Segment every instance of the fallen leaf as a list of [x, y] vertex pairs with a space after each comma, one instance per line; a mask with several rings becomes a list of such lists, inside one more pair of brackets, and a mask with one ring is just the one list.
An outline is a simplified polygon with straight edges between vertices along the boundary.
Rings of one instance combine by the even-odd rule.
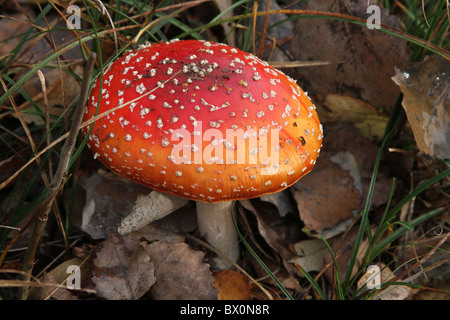
[[[323, 159], [328, 158], [336, 163], [344, 163], [336, 158], [340, 158], [339, 154], [344, 155], [348, 159], [353, 158], [357, 168], [352, 168], [345, 165], [342, 168], [348, 170], [351, 175], [355, 180], [355, 174], [351, 171], [357, 171], [362, 187], [363, 203], [364, 205], [371, 179], [378, 148], [373, 142], [361, 135], [359, 130], [351, 123], [347, 122], [336, 122], [324, 125], [325, 137], [321, 155], [317, 162], [320, 163]], [[392, 183], [392, 179], [383, 170], [379, 170], [371, 202], [372, 208], [380, 206], [385, 204], [388, 198]], [[387, 169], [393, 168], [397, 169], [395, 160], [392, 156], [387, 163]], [[395, 176], [396, 172], [390, 172]], [[349, 152], [353, 157], [348, 156]], [[355, 185], [359, 184], [356, 180]]]
[[30, 288], [29, 299], [38, 300], [50, 299], [63, 300], [77, 300], [78, 298], [75, 291], [70, 290], [66, 287], [71, 285], [69, 277], [71, 274], [68, 270], [69, 266], [79, 266], [80, 284], [80, 289], [92, 289], [93, 287], [89, 277], [92, 275], [92, 264], [77, 257], [73, 258], [63, 262], [53, 269], [46, 273], [39, 279], [44, 285]]
[[251, 212], [255, 216], [259, 233], [270, 247], [281, 256], [284, 260], [292, 258], [293, 254], [288, 248], [290, 244], [299, 240], [301, 225], [295, 223], [293, 217], [286, 216], [281, 218], [274, 206], [261, 201], [258, 199], [253, 199], [251, 200], [241, 200], [240, 203], [243, 207]]
[[436, 55], [406, 68], [404, 72], [397, 70], [396, 75], [392, 79], [400, 88], [404, 95], [402, 105], [405, 111], [419, 149], [429, 155], [441, 159], [446, 159], [450, 158], [450, 62]]
[[343, 169], [349, 172], [350, 175], [353, 179], [353, 184], [358, 191], [361, 196], [363, 194], [363, 190], [361, 178], [358, 167], [357, 162], [352, 152], [346, 151], [339, 151], [331, 156], [330, 159], [333, 162], [339, 165]]
[[409, 296], [411, 291], [411, 287], [404, 285], [396, 285], [382, 286], [382, 284], [390, 281], [394, 278], [394, 274], [389, 267], [382, 263], [377, 263], [377, 264], [369, 266], [368, 269], [364, 275], [362, 275], [357, 284], [358, 289], [382, 289], [378, 292], [377, 292], [373, 298], [373, 300], [405, 300]]
[[319, 239], [311, 239], [307, 240], [303, 240], [294, 244], [294, 248], [298, 255], [299, 256], [290, 260], [291, 263], [296, 263], [301, 266], [304, 270], [308, 272], [315, 271], [321, 271], [324, 266], [324, 256], [327, 251], [327, 249], [323, 241]]
[[359, 174], [362, 179], [371, 178], [373, 167], [376, 158], [378, 147], [371, 141], [363, 137], [358, 129], [350, 122], [339, 122], [329, 123], [324, 126], [324, 133], [325, 135], [323, 147], [323, 154], [322, 152], [317, 162], [321, 161], [321, 158], [330, 158], [337, 153], [342, 152], [350, 152], [353, 156], [357, 164]]
[[81, 246], [75, 247], [72, 249], [72, 253], [77, 257], [84, 260], [86, 259], [88, 261], [92, 262], [94, 257], [93, 253], [95, 252], [96, 246], [97, 245], [91, 244], [82, 244]]
[[122, 236], [116, 233], [111, 233], [108, 238], [104, 241], [94, 260], [93, 279], [98, 295], [109, 300], [134, 300], [138, 299], [144, 295], [156, 281], [154, 273], [154, 265], [149, 255], [146, 250], [146, 243], [136, 241], [127, 236]]
[[313, 171], [294, 184], [291, 189], [298, 206], [300, 218], [304, 223], [309, 232], [316, 234], [320, 234], [326, 238], [329, 238], [345, 230], [348, 226], [361, 205], [362, 198], [353, 183], [353, 179], [347, 170], [342, 169], [338, 164], [334, 163], [330, 159], [322, 158], [316, 165]]
[[387, 301], [396, 300], [404, 300], [408, 298], [411, 292], [411, 287], [404, 285], [390, 285], [383, 291], [377, 294], [374, 298], [374, 300], [389, 300]]
[[[349, 262], [355, 248], [354, 245], [359, 226], [357, 226], [352, 228], [347, 232], [342, 235], [338, 235], [332, 238], [327, 240], [331, 248], [339, 269], [339, 274], [341, 282], [343, 281], [349, 267]], [[328, 249], [324, 256], [324, 260], [325, 266], [328, 266], [324, 273], [330, 282], [334, 282], [336, 278], [336, 270], [333, 258]], [[357, 253], [355, 263], [352, 269], [351, 276], [355, 276], [359, 270], [363, 259], [369, 244], [368, 239], [363, 239]]]
[[326, 123], [341, 122], [347, 122], [351, 123], [359, 130], [363, 137], [373, 141], [379, 141], [383, 136], [388, 121], [388, 117], [378, 112], [377, 110], [367, 103], [359, 99], [347, 96], [336, 94], [326, 94], [323, 104], [327, 107], [320, 114], [320, 120]]
[[[391, 77], [395, 74], [394, 66], [402, 68], [409, 64], [411, 52], [406, 41], [377, 30], [372, 30], [363, 25], [357, 25], [352, 23], [327, 19], [300, 19], [295, 22], [294, 36], [292, 40], [290, 49], [294, 60], [307, 61], [329, 61], [330, 65], [302, 68], [291, 73], [292, 77], [302, 84], [303, 89], [309, 92], [311, 97], [325, 96], [330, 93], [334, 93], [356, 98], [367, 102], [375, 108], [390, 111], [395, 104], [400, 92], [399, 88], [392, 85]], [[318, 1], [309, 1], [303, 9], [347, 14], [365, 18], [370, 17], [366, 12], [368, 5], [368, 0], [341, 1], [329, 0], [322, 0]], [[401, 29], [400, 24], [395, 16], [390, 16], [378, 1], [381, 11], [380, 23]]]
[[[41, 67], [39, 71], [44, 76], [46, 97], [50, 114], [58, 116], [65, 112], [70, 115], [70, 110], [64, 110], [72, 104], [79, 94], [80, 88], [79, 78], [83, 71], [83, 58], [82, 51], [76, 48], [66, 52], [56, 60], [51, 61], [57, 68], [46, 66]], [[59, 51], [62, 46], [66, 46], [70, 40], [75, 40], [75, 35], [63, 29], [66, 25], [65, 21], [61, 20], [56, 12], [50, 12], [46, 14], [46, 19], [36, 20], [37, 25], [43, 28], [51, 28], [51, 37], [48, 33], [44, 38], [40, 34], [22, 43], [22, 50], [14, 54], [14, 62], [17, 66], [38, 65], [50, 52]], [[0, 40], [2, 44], [0, 50], [0, 57], [11, 53], [21, 41], [29, 28], [29, 19], [34, 20], [34, 11], [29, 8], [26, 13], [8, 15], [8, 18], [0, 19]], [[44, 105], [44, 92], [42, 80], [36, 73], [24, 82], [20, 91], [24, 92], [38, 105]], [[44, 122], [41, 116], [35, 114], [35, 106], [31, 106], [30, 101], [25, 101], [20, 105], [22, 118], [28, 123], [32, 122], [41, 126]], [[17, 72], [14, 76], [15, 82], [19, 81], [29, 71], [16, 68]], [[21, 95], [18, 90], [12, 96]]]
[[29, 27], [28, 24], [27, 17], [25, 13], [9, 13], [7, 18], [2, 17], [0, 20], [0, 41], [2, 44], [0, 47], [0, 57], [11, 53], [14, 49], [20, 42], [20, 36], [27, 31]]
[[139, 184], [113, 174], [99, 172], [101, 173], [94, 173], [88, 178], [80, 177], [80, 186], [85, 189], [86, 197], [85, 204], [80, 217], [80, 214], [74, 217], [74, 224], [87, 233], [94, 239], [104, 239], [108, 236], [109, 232], [116, 232], [123, 218], [129, 214], [133, 207], [135, 201], [140, 194], [148, 194], [152, 190]]
[[[252, 213], [255, 217], [257, 221], [258, 234], [262, 237], [272, 250], [280, 256], [274, 257], [264, 244], [260, 244], [257, 238], [251, 235], [252, 242], [257, 246], [257, 250], [264, 263], [272, 270], [276, 270], [276, 275], [279, 281], [287, 288], [293, 289], [299, 292], [301, 289], [295, 275], [299, 272], [289, 261], [295, 256], [294, 252], [290, 250], [291, 244], [297, 242], [301, 236], [301, 226], [298, 222], [297, 218], [290, 215], [281, 217], [276, 209], [270, 203], [269, 205], [257, 198], [249, 200], [240, 200], [238, 210], [242, 210], [244, 208]], [[252, 256], [251, 259], [253, 267], [258, 276], [266, 278], [263, 282], [276, 286], [272, 279], [268, 276], [266, 272]]]
[[157, 280], [150, 290], [152, 298], [158, 300], [213, 300], [217, 299], [217, 289], [212, 286], [214, 279], [212, 276], [209, 265], [203, 262], [204, 255], [202, 252], [193, 250], [185, 243], [180, 243], [172, 244], [163, 240], [154, 242], [147, 246], [147, 250], [155, 266], [155, 275]]
[[58, 300], [77, 300], [78, 298], [74, 295], [66, 288], [64, 287], [64, 283], [59, 281], [51, 274], [45, 274], [39, 279], [42, 285], [38, 287], [32, 287], [29, 292], [28, 299], [33, 300], [45, 300], [49, 299]]
[[292, 200], [291, 196], [287, 189], [279, 192], [263, 195], [258, 198], [264, 202], [268, 202], [274, 205], [277, 209], [280, 215], [280, 216], [284, 217], [285, 216], [289, 213], [295, 213], [296, 211], [295, 205]]
[[219, 290], [218, 297], [217, 295], [218, 300], [248, 300], [252, 299], [251, 286], [247, 278], [241, 273], [237, 271], [229, 270], [224, 270], [213, 273], [214, 281], [213, 286]]
[[[294, 265], [287, 263], [281, 266], [281, 261], [276, 261], [272, 258], [260, 257], [263, 262], [267, 268], [271, 271], [278, 281], [285, 289], [292, 290], [298, 293], [304, 293], [304, 289], [300, 286], [297, 275], [300, 273], [289, 272], [284, 266], [289, 268], [296, 269]], [[260, 283], [264, 284], [271, 291], [277, 292], [276, 294], [284, 297], [285, 295], [280, 289], [273, 279], [269, 276], [267, 272], [261, 265], [257, 260], [253, 259], [251, 263], [254, 272], [256, 277]], [[255, 296], [257, 294], [254, 292]]]

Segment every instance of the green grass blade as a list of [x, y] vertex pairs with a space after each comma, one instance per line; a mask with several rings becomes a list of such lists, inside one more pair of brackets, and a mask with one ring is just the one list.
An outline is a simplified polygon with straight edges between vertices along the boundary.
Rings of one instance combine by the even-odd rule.
[[341, 285], [340, 276], [340, 272], [338, 264], [332, 249], [329, 244], [323, 236], [320, 236], [320, 238], [324, 243], [330, 253], [331, 256], [334, 264], [336, 277], [336, 287], [338, 292], [338, 296], [340, 300], [344, 300], [345, 296], [344, 293], [343, 288]]
[[[53, 53], [44, 59], [31, 70], [27, 73], [18, 81], [5, 93], [0, 97], [0, 105], [4, 103], [13, 93], [27, 81], [35, 74], [53, 60], [58, 57], [85, 42], [96, 39], [94, 36], [86, 36], [79, 41], [75, 41], [65, 47], [63, 47], [58, 51]], [[101, 36], [107, 33], [104, 31], [98, 33], [97, 36]]]
[[[369, 257], [369, 261], [373, 260], [383, 252], [385, 251], [389, 244], [390, 244], [396, 240], [410, 229], [404, 226], [402, 226], [394, 231], [394, 232], [387, 236], [375, 245]], [[444, 211], [446, 208], [440, 208], [433, 210], [421, 215], [414, 219], [409, 222], [409, 226], [414, 227], [436, 215]]]
[[251, 254], [260, 265], [267, 273], [289, 300], [293, 300], [293, 298], [287, 290], [270, 270], [259, 257], [257, 254], [251, 247], [245, 239], [239, 230], [235, 217], [235, 202], [232, 207], [232, 212], [231, 214], [234, 225], [240, 239]]
[[394, 130], [389, 131], [391, 132], [386, 133], [381, 146], [378, 151], [375, 162], [370, 183], [367, 197], [364, 209], [362, 215], [359, 229], [355, 240], [354, 247], [351, 258], [350, 258], [347, 271], [344, 280], [342, 287], [345, 296], [349, 290], [352, 271], [356, 261], [358, 251], [363, 238], [364, 232], [369, 221], [368, 217], [375, 184], [382, 155], [384, 151], [386, 144], [389, 140]]
[[302, 268], [299, 264], [296, 264], [296, 266], [299, 270], [305, 277], [308, 280], [315, 290], [319, 295], [322, 300], [326, 300], [326, 298], [323, 292], [317, 283], [307, 271]]

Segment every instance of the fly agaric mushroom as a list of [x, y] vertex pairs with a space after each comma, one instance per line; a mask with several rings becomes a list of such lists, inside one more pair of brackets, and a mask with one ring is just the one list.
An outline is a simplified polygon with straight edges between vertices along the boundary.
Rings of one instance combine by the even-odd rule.
[[[197, 217], [200, 233], [214, 246], [235, 262], [239, 256], [238, 238], [230, 214], [232, 200], [246, 199], [280, 191], [290, 186], [313, 168], [320, 151], [323, 133], [314, 105], [294, 80], [253, 55], [223, 44], [193, 40], [174, 41], [147, 45], [128, 53], [109, 65], [93, 86], [84, 118], [86, 122], [98, 114], [87, 144], [95, 156], [115, 173], [160, 191], [197, 201]], [[217, 262], [219, 268], [229, 267], [220, 258]], [[89, 134], [86, 126], [84, 134]]]

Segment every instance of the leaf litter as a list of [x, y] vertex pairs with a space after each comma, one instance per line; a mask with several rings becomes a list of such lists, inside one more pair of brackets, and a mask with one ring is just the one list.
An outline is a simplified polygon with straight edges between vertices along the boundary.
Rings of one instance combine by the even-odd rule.
[[212, 286], [214, 280], [209, 265], [203, 262], [204, 254], [199, 251], [191, 249], [189, 245], [185, 243], [178, 243], [172, 244], [163, 240], [151, 243], [147, 247], [147, 251], [155, 265], [155, 272], [156, 282], [150, 289], [149, 294], [153, 299], [162, 300], [213, 300], [217, 298], [217, 289]]
[[[240, 214], [239, 225], [253, 240], [264, 261], [290, 291], [305, 296], [305, 285], [299, 283], [300, 274], [293, 265], [297, 263], [309, 272], [323, 272], [330, 282], [335, 280], [331, 257], [320, 240], [315, 238], [319, 233], [327, 238], [335, 253], [342, 280], [355, 237], [355, 229], [351, 226], [365, 202], [378, 142], [382, 136], [389, 112], [400, 92], [404, 94], [403, 105], [415, 139], [421, 151], [438, 158], [448, 158], [448, 62], [433, 57], [420, 64], [408, 66], [410, 52], [405, 41], [349, 24], [319, 19], [302, 19], [295, 23], [294, 32], [288, 33], [292, 40], [286, 48], [295, 60], [320, 60], [332, 62], [330, 66], [311, 67], [287, 71], [307, 90], [316, 103], [325, 131], [323, 150], [314, 170], [285, 192], [255, 199], [242, 201], [238, 204]], [[249, 281], [240, 272], [229, 270], [213, 273], [208, 263], [209, 252], [182, 236], [196, 231], [195, 208], [190, 204], [185, 204], [164, 218], [154, 221], [127, 235], [116, 233], [122, 219], [143, 205], [136, 199], [148, 196], [151, 190], [104, 174], [80, 172], [87, 175], [79, 181], [87, 196], [83, 207], [75, 212], [79, 220], [78, 227], [101, 245], [95, 251], [95, 258], [85, 261], [82, 288], [95, 290], [96, 296], [108, 299], [256, 299], [263, 299], [260, 293], [253, 291]], [[349, 13], [363, 16], [367, 1], [351, 1], [347, 8], [340, 1], [309, 2], [304, 9]], [[375, 215], [387, 202], [393, 175], [383, 170], [379, 172], [371, 207]], [[82, 258], [71, 258], [42, 276], [41, 281], [55, 285], [64, 283], [68, 274], [63, 272], [68, 264], [81, 264]], [[34, 292], [34, 298], [77, 299], [77, 292], [62, 287], [56, 290], [50, 286]], [[276, 292], [275, 285], [248, 252], [243, 251], [242, 263]], [[52, 89], [51, 108], [61, 99], [58, 73], [46, 74], [47, 85]], [[35, 81], [26, 90], [38, 98], [41, 84]], [[399, 26], [395, 17], [382, 14], [383, 24]], [[357, 258], [356, 272], [367, 244], [365, 239]], [[386, 297], [393, 299], [405, 299], [408, 294]], [[411, 175], [410, 168], [403, 168], [405, 177]], [[66, 91], [66, 98], [70, 101], [74, 92]], [[93, 162], [84, 160], [85, 169]], [[405, 258], [414, 256], [408, 251]], [[65, 89], [77, 87], [69, 84]], [[277, 53], [277, 58], [287, 56]], [[100, 182], [103, 188], [95, 188]], [[280, 29], [272, 28], [275, 34]], [[359, 282], [365, 283], [364, 276]]]
[[110, 233], [107, 239], [102, 243], [100, 248], [97, 252], [93, 263], [94, 267], [92, 280], [99, 296], [111, 300], [134, 300], [142, 297], [156, 281], [154, 273], [154, 264], [146, 249], [146, 244], [142, 242], [137, 242], [126, 236], [122, 236], [116, 233]]

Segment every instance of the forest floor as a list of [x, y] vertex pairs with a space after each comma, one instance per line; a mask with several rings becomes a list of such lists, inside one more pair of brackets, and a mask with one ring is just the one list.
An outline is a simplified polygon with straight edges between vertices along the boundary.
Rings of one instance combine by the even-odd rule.
[[[0, 2], [0, 299], [69, 300], [123, 299], [180, 300], [314, 300], [319, 299], [446, 300], [450, 298], [449, 132], [450, 94], [449, 10], [447, 1], [379, 1], [351, 0], [284, 1], [149, 1], [73, 1], [72, 8], [64, 1]], [[167, 41], [175, 38], [204, 40], [229, 44], [259, 57], [294, 79], [313, 101], [324, 130], [321, 152], [313, 170], [284, 191], [234, 202], [233, 217], [240, 236], [240, 259], [228, 270], [215, 270], [213, 261], [217, 253], [198, 232], [195, 201], [189, 201], [166, 216], [127, 234], [117, 233], [122, 220], [132, 212], [142, 210], [138, 200], [151, 194], [150, 188], [113, 174], [86, 147], [87, 140], [74, 120], [80, 95], [91, 85], [94, 78], [125, 52], [147, 42]], [[97, 57], [90, 69], [85, 66], [93, 51]], [[72, 146], [63, 143], [71, 138], [75, 139]]]

